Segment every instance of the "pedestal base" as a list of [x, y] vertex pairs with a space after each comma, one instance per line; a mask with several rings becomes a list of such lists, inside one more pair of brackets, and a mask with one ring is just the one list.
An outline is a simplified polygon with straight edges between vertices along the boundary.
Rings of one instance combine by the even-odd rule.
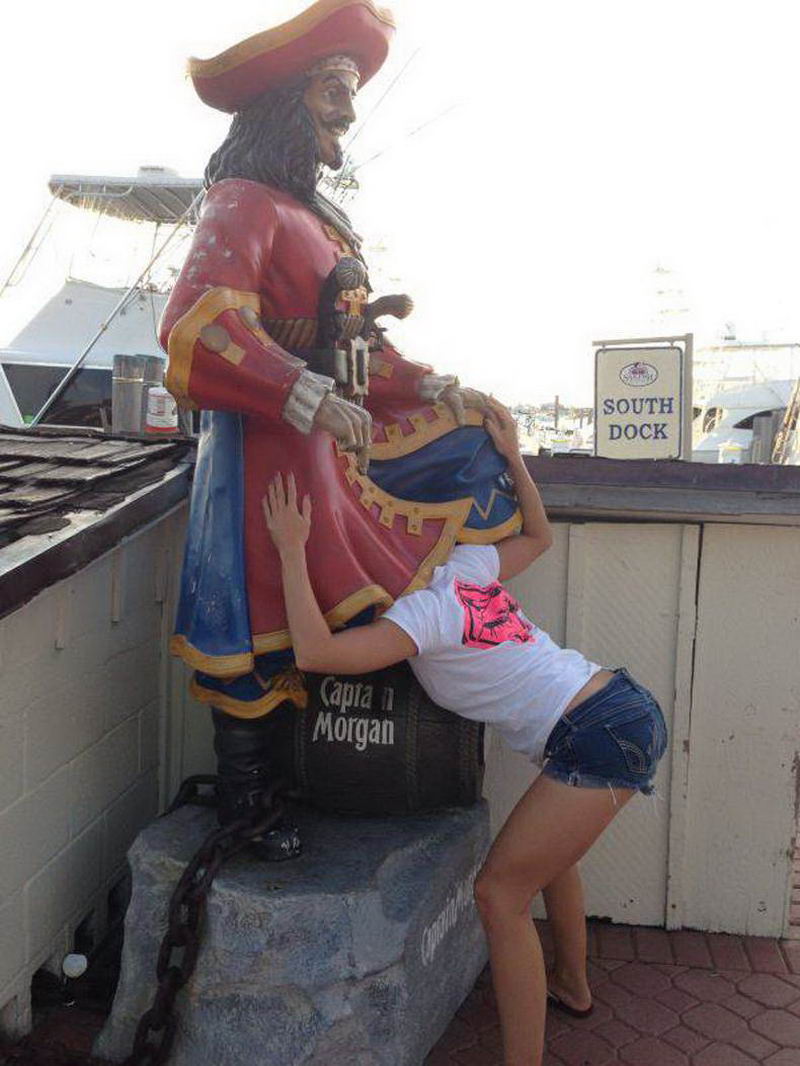
[[[481, 806], [395, 819], [343, 818], [306, 811], [295, 812], [306, 852], [298, 860], [272, 865], [239, 856], [220, 871], [209, 895], [203, 942], [194, 976], [175, 1002], [180, 1022], [169, 1066], [420, 1066], [473, 985], [486, 960], [485, 944], [472, 897], [472, 882], [489, 843], [488, 810]], [[142, 831], [132, 848], [133, 894], [126, 921], [122, 971], [112, 1013], [94, 1048], [97, 1055], [119, 1062], [129, 1054], [138, 1017], [149, 1007], [155, 988], [155, 958], [166, 926], [167, 902], [184, 866], [214, 823], [211, 811], [186, 806]]]

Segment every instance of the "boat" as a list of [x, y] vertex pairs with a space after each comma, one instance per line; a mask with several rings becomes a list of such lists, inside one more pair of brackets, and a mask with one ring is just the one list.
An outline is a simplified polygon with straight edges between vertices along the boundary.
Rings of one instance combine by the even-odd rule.
[[696, 462], [771, 462], [772, 441], [782, 420], [794, 387], [794, 381], [785, 379], [758, 382], [736, 387], [723, 388], [710, 393], [701, 407], [697, 408], [694, 420], [692, 460]]
[[[53, 175], [48, 182], [52, 198], [47, 210], [48, 226], [39, 225], [0, 290], [0, 296], [9, 299], [45, 241], [59, 241], [58, 226], [52, 226], [54, 206], [76, 209], [146, 228], [152, 250], [134, 280], [123, 286], [104, 285], [84, 278], [66, 276], [60, 289], [42, 304], [30, 320], [0, 350], [0, 419], [5, 425], [19, 426], [37, 423], [110, 429], [113, 362], [115, 355], [155, 356], [164, 358], [157, 339], [157, 325], [176, 272], [164, 251], [178, 234], [189, 236], [204, 188], [200, 179], [184, 178], [166, 167], [141, 167], [134, 177]], [[170, 227], [168, 237], [158, 246], [160, 227]]]

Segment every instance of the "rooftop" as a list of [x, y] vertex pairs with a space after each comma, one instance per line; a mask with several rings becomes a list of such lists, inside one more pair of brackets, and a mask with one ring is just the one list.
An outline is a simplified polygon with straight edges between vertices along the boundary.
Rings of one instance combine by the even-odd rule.
[[96, 430], [45, 426], [25, 431], [0, 428], [0, 618], [49, 585], [75, 571], [114, 546], [126, 533], [184, 497], [190, 468], [185, 459], [190, 454], [193, 443], [183, 438], [171, 440], [113, 437]]

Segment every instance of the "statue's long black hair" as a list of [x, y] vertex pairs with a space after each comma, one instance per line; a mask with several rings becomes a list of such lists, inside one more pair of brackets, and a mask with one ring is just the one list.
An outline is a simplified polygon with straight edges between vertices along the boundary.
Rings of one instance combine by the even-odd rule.
[[317, 178], [316, 142], [314, 126], [303, 101], [306, 80], [265, 93], [235, 115], [226, 139], [210, 158], [204, 176], [206, 188], [225, 178], [241, 178], [273, 185], [288, 192], [306, 204], [314, 200]]

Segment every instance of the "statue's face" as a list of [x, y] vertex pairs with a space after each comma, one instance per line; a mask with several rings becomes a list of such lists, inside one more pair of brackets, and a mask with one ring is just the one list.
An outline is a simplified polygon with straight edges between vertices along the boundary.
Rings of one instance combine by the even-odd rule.
[[317, 143], [318, 160], [334, 170], [339, 169], [343, 163], [343, 154], [340, 141], [356, 118], [353, 103], [358, 87], [358, 78], [356, 74], [346, 71], [324, 71], [311, 77], [304, 93], [303, 100], [314, 125]]

